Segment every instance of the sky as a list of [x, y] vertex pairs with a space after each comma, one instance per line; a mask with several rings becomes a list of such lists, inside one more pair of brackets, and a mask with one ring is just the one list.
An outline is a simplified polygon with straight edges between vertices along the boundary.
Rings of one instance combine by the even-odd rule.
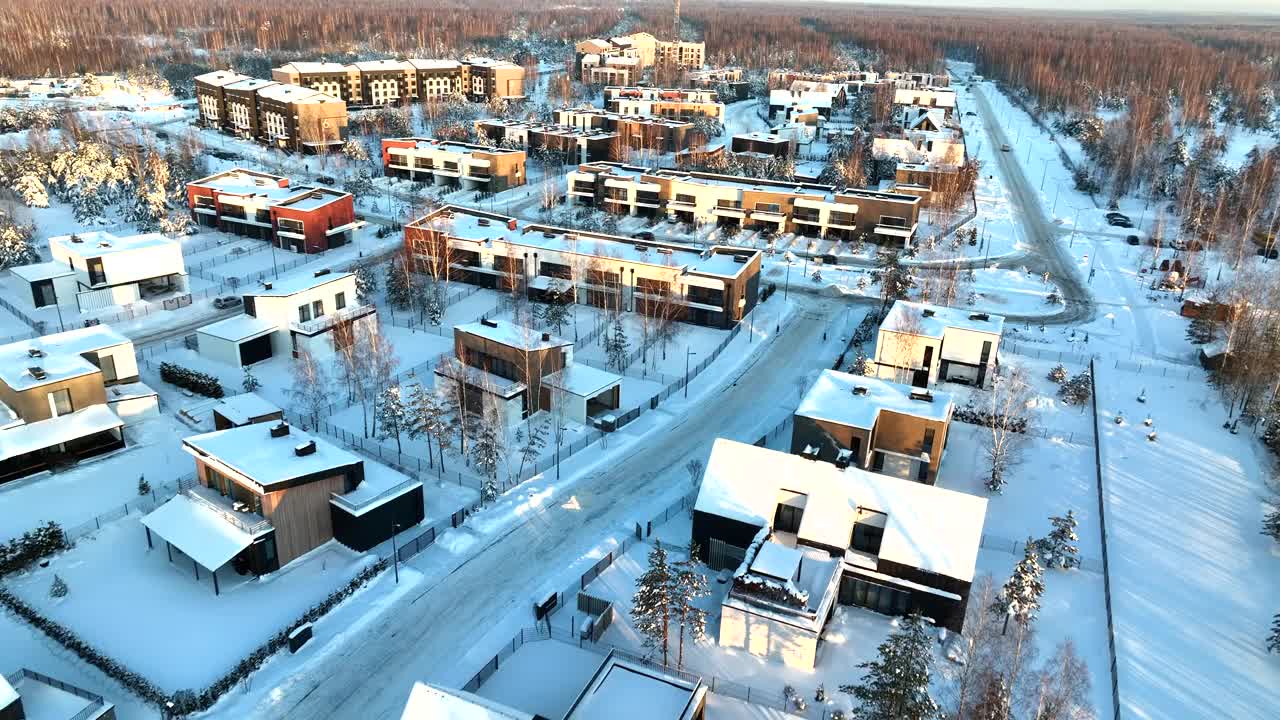
[[1060, 0], [851, 0], [862, 4], [911, 5], [946, 8], [977, 7], [1009, 7], [1069, 11], [1088, 11], [1125, 10], [1148, 11], [1161, 13], [1192, 12], [1214, 12], [1221, 21], [1225, 13], [1262, 13], [1280, 16], [1280, 2], [1273, 0], [1073, 0], [1066, 2]]

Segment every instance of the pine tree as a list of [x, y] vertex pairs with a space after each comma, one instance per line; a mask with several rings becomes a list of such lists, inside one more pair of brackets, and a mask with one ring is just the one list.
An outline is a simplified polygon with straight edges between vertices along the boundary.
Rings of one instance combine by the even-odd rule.
[[351, 138], [346, 141], [342, 148], [342, 153], [347, 159], [358, 162], [367, 162], [370, 158], [368, 147], [365, 143], [355, 138]]
[[67, 584], [65, 582], [59, 575], [55, 574], [49, 593], [50, 597], [55, 598], [62, 598], [68, 595], [69, 591]]
[[673, 586], [671, 595], [672, 605], [672, 617], [679, 625], [678, 636], [677, 667], [682, 669], [684, 641], [687, 634], [693, 642], [705, 636], [707, 613], [695, 604], [698, 599], [709, 596], [710, 592], [706, 577], [698, 571], [697, 555], [698, 549], [696, 544], [691, 544], [687, 558], [673, 564]]
[[363, 196], [372, 195], [375, 189], [368, 170], [366, 169], [361, 169], [354, 175], [350, 177], [343, 182], [342, 189], [344, 192], [349, 193], [355, 197], [357, 201]]
[[908, 269], [901, 264], [898, 252], [890, 250], [879, 254], [877, 262], [880, 275], [882, 303], [881, 312], [882, 316], [892, 301], [907, 298], [910, 291], [915, 285], [915, 280]]
[[13, 267], [35, 263], [40, 261], [40, 256], [32, 241], [32, 228], [15, 225], [4, 214], [0, 212], [0, 271]]
[[664, 667], [668, 665], [668, 651], [669, 627], [672, 616], [672, 592], [675, 570], [669, 562], [667, 553], [660, 542], [655, 542], [654, 548], [649, 552], [647, 570], [637, 578], [632, 604], [631, 616], [634, 627], [642, 635], [644, 647], [661, 648]]
[[1280, 653], [1280, 613], [1277, 613], [1274, 617], [1271, 632], [1267, 639], [1267, 649], [1268, 653]]
[[1034, 541], [1029, 538], [1024, 548], [1024, 558], [1016, 565], [1010, 578], [1004, 585], [990, 609], [993, 614], [1004, 617], [1005, 623], [1002, 632], [1007, 632], [1009, 619], [1013, 619], [1025, 628], [1035, 619], [1044, 590], [1043, 573]]
[[139, 497], [151, 494], [152, 488], [146, 480], [144, 475], [139, 475], [137, 488]]
[[251, 367], [245, 365], [242, 384], [243, 391], [247, 393], [253, 392], [261, 387], [261, 382], [253, 375]]
[[556, 334], [561, 334], [563, 325], [569, 320], [570, 309], [567, 303], [557, 300], [553, 300], [549, 303], [540, 307], [540, 319], [547, 325], [555, 328]]
[[1068, 372], [1065, 367], [1065, 366], [1060, 363], [1051, 369], [1047, 376], [1050, 381], [1060, 384], [1067, 380], [1068, 376]]
[[43, 180], [38, 176], [29, 172], [24, 172], [15, 178], [12, 188], [26, 206], [36, 208], [47, 208], [49, 204], [48, 193]]
[[1206, 344], [1213, 341], [1215, 332], [1215, 327], [1213, 322], [1207, 318], [1197, 317], [1192, 319], [1187, 328], [1186, 332], [1186, 336], [1189, 342], [1200, 345]]
[[987, 678], [982, 695], [975, 706], [971, 717], [975, 720], [1009, 720], [1011, 700], [1009, 690], [1002, 675], [993, 673]]
[[533, 463], [539, 455], [546, 442], [546, 425], [541, 422], [534, 423], [530, 421], [527, 433], [524, 427], [517, 429], [516, 439], [521, 461], [517, 475], [522, 477], [524, 465]]
[[1092, 396], [1092, 377], [1087, 369], [1082, 371], [1061, 386], [1059, 393], [1060, 397], [1069, 405], [1082, 405], [1089, 401]]
[[1041, 546], [1045, 551], [1045, 566], [1051, 568], [1072, 569], [1080, 566], [1079, 550], [1076, 544], [1078, 540], [1076, 532], [1077, 521], [1072, 510], [1069, 510], [1065, 517], [1057, 516], [1050, 517], [1053, 529]]
[[361, 303], [369, 303], [371, 296], [378, 290], [378, 280], [371, 266], [367, 265], [360, 265], [357, 269], [355, 275], [355, 281], [357, 297]]
[[[470, 455], [473, 465], [480, 474], [496, 486], [497, 473], [504, 449], [502, 435], [502, 420], [496, 407], [491, 403], [486, 403], [484, 411], [471, 436]], [[496, 491], [494, 491], [492, 499], [496, 499]]]
[[1275, 508], [1264, 517], [1262, 534], [1269, 536], [1280, 542], [1280, 501], [1277, 501]]
[[860, 344], [857, 348], [856, 357], [850, 369], [851, 374], [858, 376], [868, 376], [874, 374], [874, 367]]
[[606, 337], [605, 350], [608, 364], [620, 372], [625, 369], [629, 345], [620, 313], [615, 316], [612, 331]]
[[405, 431], [412, 440], [422, 436], [427, 440], [429, 463], [434, 467], [431, 446], [433, 439], [439, 452], [442, 466], [444, 458], [443, 453], [451, 444], [450, 440], [452, 432], [444, 406], [434, 392], [426, 389], [420, 384], [414, 384], [408, 396]]
[[385, 278], [385, 284], [387, 299], [392, 306], [401, 309], [408, 308], [412, 301], [412, 291], [410, 281], [410, 276], [401, 262], [393, 259], [387, 266]]
[[398, 453], [402, 451], [402, 436], [409, 424], [409, 411], [401, 394], [401, 390], [399, 386], [392, 385], [385, 388], [380, 392], [377, 421], [379, 439], [395, 438]]
[[853, 695], [861, 704], [859, 717], [873, 718], [877, 720], [924, 720], [942, 717], [940, 706], [929, 694], [929, 685], [933, 658], [932, 641], [920, 616], [913, 614], [900, 621], [900, 627], [879, 646], [877, 659], [859, 664], [868, 671], [859, 684], [839, 686], [841, 691]]

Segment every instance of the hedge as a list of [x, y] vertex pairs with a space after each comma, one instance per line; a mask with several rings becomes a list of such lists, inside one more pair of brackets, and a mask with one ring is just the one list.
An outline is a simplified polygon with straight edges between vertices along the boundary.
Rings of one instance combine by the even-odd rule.
[[0, 604], [7, 607], [46, 635], [123, 685], [130, 692], [162, 709], [168, 709], [174, 715], [184, 715], [208, 710], [226, 693], [258, 669], [279, 650], [287, 646], [289, 635], [301, 625], [317, 621], [388, 567], [388, 560], [379, 559], [325, 599], [305, 612], [300, 618], [270, 638], [238, 663], [228, 672], [201, 691], [179, 690], [169, 695], [144, 677], [86, 642], [68, 628], [45, 616], [4, 588], [0, 586]]
[[161, 380], [210, 398], [220, 398], [224, 397], [224, 391], [218, 380], [211, 375], [193, 370], [168, 362], [162, 362], [160, 368]]

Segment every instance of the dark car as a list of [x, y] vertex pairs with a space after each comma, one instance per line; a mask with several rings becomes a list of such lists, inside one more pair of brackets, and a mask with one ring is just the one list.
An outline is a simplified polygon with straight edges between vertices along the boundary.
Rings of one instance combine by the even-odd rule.
[[973, 111], [966, 111], [965, 114], [967, 116], [976, 116], [977, 114]]
[[1117, 227], [1128, 228], [1132, 228], [1133, 226], [1131, 220], [1126, 216], [1118, 214], [1112, 215], [1108, 214], [1107, 219], [1109, 225]]
[[1129, 235], [1126, 237], [1126, 241], [1129, 245], [1136, 246], [1140, 244], [1140, 240], [1139, 236], [1135, 235]]
[[213, 303], [214, 307], [218, 309], [226, 309], [233, 308], [242, 304], [242, 299], [237, 296], [223, 296], [215, 299]]
[[633, 234], [632, 237], [637, 239], [648, 240], [654, 240], [655, 236], [653, 232], [649, 231], [640, 231]]
[[325, 175], [321, 175], [316, 177], [316, 182], [326, 185], [334, 185], [337, 181], [334, 177]]

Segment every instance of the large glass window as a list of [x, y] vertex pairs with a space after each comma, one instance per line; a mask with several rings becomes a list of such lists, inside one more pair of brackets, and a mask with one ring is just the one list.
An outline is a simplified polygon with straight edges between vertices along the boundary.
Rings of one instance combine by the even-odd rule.
[[322, 300], [317, 300], [312, 303], [312, 314], [317, 318], [321, 317], [325, 315], [324, 305]]
[[73, 406], [69, 389], [61, 389], [48, 394], [52, 415], [56, 417], [69, 414], [73, 411]]
[[847, 576], [842, 580], [838, 599], [840, 603], [862, 607], [887, 615], [906, 615], [910, 610], [910, 592], [876, 584], [854, 577]]
[[311, 311], [310, 306], [304, 304], [298, 307], [298, 315], [300, 323], [305, 323], [311, 321]]
[[779, 504], [775, 513], [774, 526], [775, 531], [794, 533], [798, 532], [803, 514], [803, 508], [793, 506], [785, 504]]
[[855, 523], [852, 536], [851, 547], [856, 550], [878, 555], [880, 550], [883, 536], [883, 528], [865, 523]]

